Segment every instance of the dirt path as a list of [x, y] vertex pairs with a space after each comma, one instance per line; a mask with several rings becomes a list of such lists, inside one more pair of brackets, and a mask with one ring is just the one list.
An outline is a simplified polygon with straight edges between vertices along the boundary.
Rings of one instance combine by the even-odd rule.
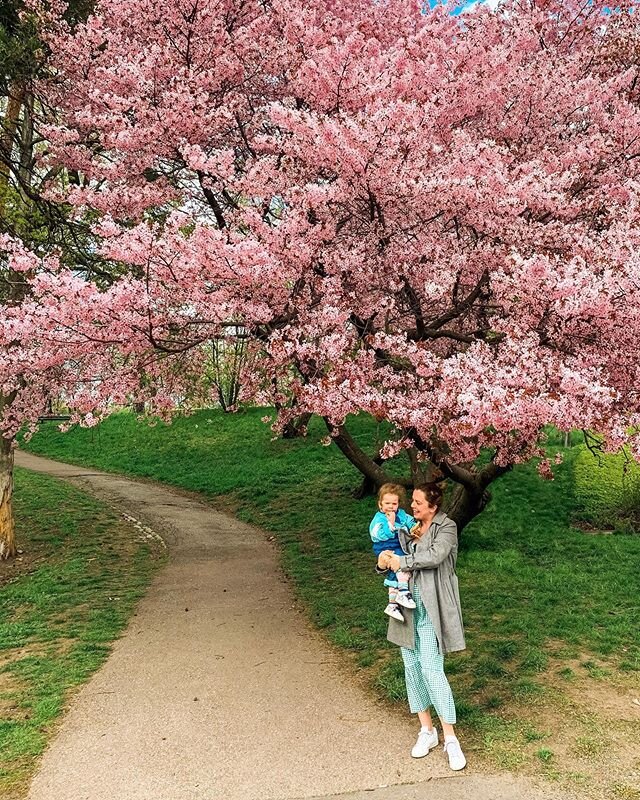
[[548, 800], [559, 796], [551, 789], [505, 775], [476, 774], [472, 756], [464, 773], [450, 773], [440, 748], [418, 762], [408, 756], [416, 732], [414, 720], [400, 708], [392, 717], [340, 667], [333, 651], [306, 622], [281, 575], [276, 548], [267, 541], [266, 534], [168, 488], [17, 453], [17, 465], [72, 481], [160, 534], [169, 548], [170, 563], [156, 578], [123, 637], [117, 642], [107, 663], [77, 695], [32, 784], [28, 800], [276, 800], [346, 796], [354, 800], [412, 800], [419, 798], [455, 800]]

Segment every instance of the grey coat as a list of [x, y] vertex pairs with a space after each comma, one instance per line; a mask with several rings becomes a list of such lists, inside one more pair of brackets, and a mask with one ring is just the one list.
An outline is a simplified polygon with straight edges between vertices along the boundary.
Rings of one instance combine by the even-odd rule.
[[[398, 532], [400, 543], [406, 555], [400, 557], [401, 569], [411, 572], [410, 587], [413, 591], [416, 584], [425, 607], [434, 626], [441, 653], [464, 650], [465, 643], [457, 576], [455, 572], [458, 544], [456, 523], [440, 510], [435, 516], [427, 532], [419, 540], [413, 540], [403, 528]], [[394, 644], [411, 649], [415, 649], [413, 610], [403, 609], [404, 623], [390, 617], [387, 638]]]

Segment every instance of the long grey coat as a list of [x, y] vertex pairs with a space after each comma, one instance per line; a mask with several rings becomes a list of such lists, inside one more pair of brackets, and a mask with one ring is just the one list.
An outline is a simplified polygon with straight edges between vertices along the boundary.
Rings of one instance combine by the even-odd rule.
[[[413, 540], [403, 528], [398, 531], [400, 543], [406, 555], [400, 557], [401, 569], [411, 572], [410, 587], [412, 591], [416, 584], [425, 607], [434, 626], [440, 649], [444, 653], [466, 649], [457, 577], [455, 571], [458, 547], [456, 523], [440, 510], [435, 516], [427, 532], [419, 540]], [[403, 609], [404, 623], [390, 617], [387, 638], [394, 644], [411, 649], [415, 649], [413, 610]]]

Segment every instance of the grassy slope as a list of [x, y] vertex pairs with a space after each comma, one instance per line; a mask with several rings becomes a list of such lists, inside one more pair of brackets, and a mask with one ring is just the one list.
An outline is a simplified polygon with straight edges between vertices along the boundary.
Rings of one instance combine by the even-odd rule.
[[24, 553], [16, 563], [4, 563], [0, 572], [0, 796], [8, 800], [25, 796], [29, 778], [73, 689], [86, 681], [108, 656], [110, 644], [123, 630], [136, 602], [144, 592], [161, 557], [136, 539], [131, 527], [96, 500], [58, 480], [16, 470], [16, 513], [21, 548]]
[[[538, 763], [551, 772], [553, 735], [532, 720], [533, 710], [557, 703], [563, 682], [621, 672], [636, 677], [640, 668], [640, 644], [637, 625], [640, 582], [640, 536], [589, 536], [569, 525], [575, 507], [573, 461], [578, 451], [573, 450], [551, 483], [540, 480], [531, 465], [518, 468], [495, 484], [491, 505], [464, 533], [459, 572], [468, 644], [468, 651], [447, 658], [462, 723], [475, 732], [475, 745], [508, 766]], [[54, 425], [46, 425], [29, 446], [31, 450], [64, 460], [156, 479], [208, 494], [247, 519], [275, 533], [282, 546], [284, 564], [309, 607], [312, 618], [338, 644], [352, 650], [357, 663], [368, 672], [374, 685], [391, 700], [404, 697], [401, 662], [385, 642], [384, 594], [380, 579], [373, 574], [367, 526], [374, 509], [374, 500], [356, 501], [349, 496], [359, 477], [335, 448], [317, 444], [324, 431], [316, 422], [307, 441], [273, 441], [270, 429], [259, 421], [265, 411], [254, 409], [231, 417], [210, 410], [176, 420], [172, 426], [139, 424], [132, 415], [118, 414], [98, 428], [60, 435]], [[352, 420], [358, 436], [370, 451], [378, 432], [369, 419]]]
[[631, 532], [638, 529], [640, 509], [640, 464], [634, 462], [626, 451], [613, 455], [594, 455], [584, 446], [577, 455], [574, 470], [577, 500], [582, 514], [586, 519], [602, 527], [614, 529], [620, 532]]

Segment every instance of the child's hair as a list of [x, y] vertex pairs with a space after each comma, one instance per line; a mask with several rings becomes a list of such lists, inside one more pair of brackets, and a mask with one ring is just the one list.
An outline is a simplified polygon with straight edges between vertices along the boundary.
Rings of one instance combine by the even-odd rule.
[[379, 489], [377, 497], [379, 505], [382, 502], [382, 498], [387, 494], [396, 495], [400, 504], [406, 503], [406, 493], [404, 487], [400, 485], [391, 483], [385, 483]]
[[433, 506], [439, 508], [442, 502], [443, 492], [442, 484], [434, 481], [425, 483], [415, 485], [415, 488], [423, 493], [428, 503]]

